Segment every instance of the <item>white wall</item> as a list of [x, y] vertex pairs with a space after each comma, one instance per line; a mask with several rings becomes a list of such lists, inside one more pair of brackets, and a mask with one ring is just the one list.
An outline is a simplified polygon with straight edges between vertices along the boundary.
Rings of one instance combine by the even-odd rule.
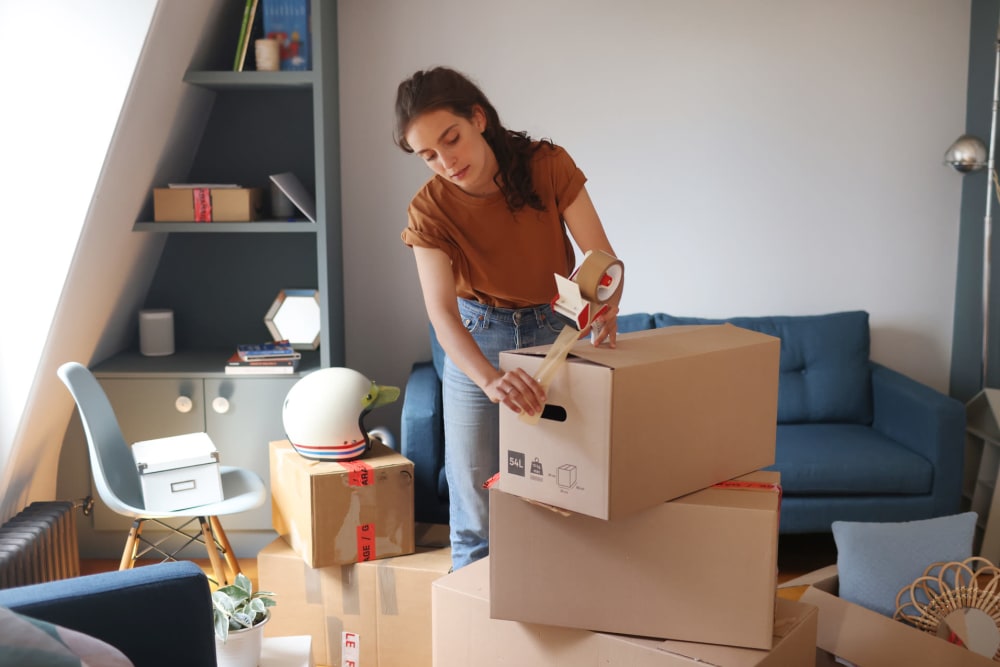
[[622, 310], [709, 316], [808, 314], [860, 308], [871, 312], [873, 357], [946, 392], [950, 359], [961, 179], [942, 164], [943, 150], [964, 130], [970, 3], [935, 0], [760, 1], [598, 0], [511, 0], [503, 5], [446, 0], [405, 3], [382, 0], [339, 0], [340, 25], [343, 191], [348, 363], [382, 382], [404, 384], [411, 362], [428, 357], [426, 321], [410, 250], [399, 241], [409, 199], [431, 172], [391, 143], [396, 84], [415, 70], [444, 63], [471, 74], [483, 87], [508, 127], [551, 138], [567, 147], [589, 178], [588, 187], [628, 274]]
[[[32, 482], [40, 458], [53, 463], [69, 413], [66, 407], [52, 415], [41, 409], [35, 414], [33, 426], [37, 440], [15, 460], [12, 455], [15, 442], [29, 425], [21, 423], [78, 240], [156, 1], [152, 0], [46, 1], [0, 0], [0, 25], [5, 26], [5, 38], [0, 41], [0, 90], [5, 91], [0, 120], [0, 196], [5, 242], [0, 245], [0, 281], [4, 286], [3, 324], [0, 328], [0, 475], [3, 492], [0, 513], [8, 515]], [[54, 473], [43, 478], [41, 483], [54, 486]]]

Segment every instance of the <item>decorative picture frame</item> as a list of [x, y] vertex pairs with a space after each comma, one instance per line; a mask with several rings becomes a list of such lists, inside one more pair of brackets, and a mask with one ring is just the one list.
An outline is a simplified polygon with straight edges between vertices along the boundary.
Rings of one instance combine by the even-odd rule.
[[274, 340], [287, 340], [295, 350], [316, 350], [320, 344], [321, 314], [318, 289], [282, 289], [277, 296], [264, 317], [264, 322]]
[[899, 591], [896, 598], [896, 611], [893, 618], [991, 659], [1000, 663], [1000, 568], [983, 557], [972, 557], [960, 562], [934, 563], [928, 567], [924, 574]]

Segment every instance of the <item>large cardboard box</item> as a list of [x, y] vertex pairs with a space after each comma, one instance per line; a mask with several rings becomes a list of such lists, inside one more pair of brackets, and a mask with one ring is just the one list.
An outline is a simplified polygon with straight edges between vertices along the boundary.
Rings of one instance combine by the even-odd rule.
[[243, 222], [259, 220], [263, 210], [263, 190], [259, 188], [154, 188], [154, 222]]
[[[618, 518], [774, 463], [780, 339], [727, 325], [670, 327], [619, 335], [615, 349], [579, 341], [549, 386], [547, 410], [535, 425], [524, 422], [512, 410], [500, 410], [500, 490], [603, 519]], [[544, 346], [500, 353], [500, 368], [506, 371], [520, 366], [535, 375], [550, 346]]]
[[814, 579], [799, 600], [819, 608], [819, 624], [817, 634], [817, 647], [862, 667], [895, 667], [915, 665], [932, 665], [936, 667], [988, 667], [997, 663], [986, 657], [868, 609], [841, 599], [838, 595], [838, 577], [835, 565], [815, 573]]
[[273, 527], [302, 557], [309, 566], [316, 567], [365, 561], [411, 553], [414, 549], [413, 463], [377, 440], [373, 441], [372, 449], [363, 459], [342, 463], [311, 460], [299, 455], [286, 440], [270, 442], [270, 472]]
[[276, 593], [277, 605], [271, 609], [271, 618], [264, 628], [265, 637], [280, 637], [290, 635], [311, 635], [313, 656], [317, 664], [332, 667], [348, 667], [342, 660], [345, 632], [358, 649], [361, 665], [377, 665], [377, 624], [375, 608], [375, 572], [352, 565], [311, 568], [302, 559], [282, 538], [277, 538], [259, 552], [257, 559], [259, 589]]
[[383, 667], [432, 667], [431, 595], [433, 582], [448, 573], [451, 567], [451, 548], [420, 549], [413, 554], [357, 564], [358, 569], [372, 569], [375, 581], [378, 666]]
[[221, 501], [223, 497], [218, 451], [207, 433], [196, 432], [133, 443], [131, 450], [138, 471], [145, 507], [160, 511], [168, 511], [184, 509]]
[[[777, 599], [773, 622], [774, 636], [766, 649], [748, 649], [709, 644], [659, 640], [494, 619], [490, 618], [490, 556], [439, 579], [433, 584], [433, 639], [434, 667], [510, 667], [604, 667], [608, 665], [627, 665], [631, 667], [808, 667], [814, 666], [817, 616], [815, 607], [790, 600]], [[721, 607], [727, 602], [723, 599], [716, 602]]]
[[708, 488], [621, 519], [606, 521], [578, 514], [558, 511], [494, 489], [490, 496], [491, 613], [493, 618], [660, 638], [758, 648], [770, 648], [776, 584], [780, 492], [777, 472], [758, 471], [741, 477], [725, 486]]

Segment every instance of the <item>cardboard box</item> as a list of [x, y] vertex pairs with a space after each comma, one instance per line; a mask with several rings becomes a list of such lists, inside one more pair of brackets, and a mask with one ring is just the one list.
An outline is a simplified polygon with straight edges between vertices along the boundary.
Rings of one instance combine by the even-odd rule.
[[[259, 588], [277, 593], [278, 605], [272, 609], [272, 618], [265, 627], [265, 636], [276, 637], [292, 634], [308, 634], [312, 639], [313, 652], [317, 664], [335, 667], [350, 667], [349, 653], [356, 648], [358, 664], [373, 667], [431, 667], [431, 610], [432, 583], [449, 572], [451, 565], [450, 548], [422, 549], [413, 554], [350, 565], [310, 568], [283, 539], [277, 538], [258, 554]], [[345, 646], [345, 633], [349, 633], [353, 646]]]
[[155, 222], [246, 222], [260, 219], [263, 211], [263, 190], [259, 188], [155, 188], [153, 194]]
[[414, 552], [414, 524], [413, 463], [377, 440], [373, 441], [372, 450], [363, 458], [355, 461], [339, 463], [307, 459], [296, 453], [287, 440], [270, 442], [270, 472], [273, 527], [311, 567], [345, 564], [407, 554]]
[[649, 637], [757, 648], [770, 648], [777, 573], [777, 552], [780, 494], [777, 472], [758, 471], [732, 481], [733, 486], [709, 488], [621, 519], [607, 521], [552, 509], [494, 489], [490, 496], [491, 616], [495, 618]]
[[168, 511], [184, 509], [221, 501], [223, 497], [218, 451], [207, 433], [198, 432], [133, 443], [131, 450], [138, 471], [145, 507], [153, 510]]
[[277, 605], [271, 609], [271, 618], [264, 627], [265, 637], [280, 637], [288, 635], [311, 635], [312, 653], [317, 664], [332, 667], [347, 667], [342, 661], [344, 637], [347, 632], [359, 651], [361, 665], [377, 665], [377, 632], [375, 606], [375, 579], [373, 570], [363, 570], [354, 565], [311, 568], [302, 559], [282, 538], [277, 538], [259, 552], [257, 559], [259, 589], [276, 593]]
[[815, 607], [790, 600], [777, 599], [773, 625], [775, 634], [766, 650], [741, 648], [686, 642], [658, 640], [494, 619], [490, 619], [490, 556], [439, 579], [433, 584], [433, 650], [435, 667], [510, 667], [604, 667], [608, 665], [627, 665], [631, 667], [808, 667], [814, 666], [817, 616]]
[[448, 573], [451, 567], [451, 548], [419, 550], [413, 554], [357, 564], [356, 568], [372, 570], [375, 581], [378, 666], [383, 667], [432, 667], [432, 630], [430, 610], [433, 582]]
[[819, 610], [819, 624], [817, 634], [817, 647], [862, 667], [898, 667], [904, 665], [932, 665], [936, 667], [988, 667], [997, 664], [991, 659], [863, 607], [838, 598], [838, 577], [835, 566], [818, 571], [812, 582], [800, 598], [802, 602], [816, 606]]
[[[780, 339], [726, 324], [722, 325], [670, 327], [619, 335], [615, 349], [579, 341], [549, 386], [547, 411], [536, 425], [525, 423], [512, 410], [500, 410], [500, 490], [601, 519], [619, 518], [722, 481], [774, 464]], [[500, 369], [522, 368], [535, 375], [549, 346], [500, 353]]]

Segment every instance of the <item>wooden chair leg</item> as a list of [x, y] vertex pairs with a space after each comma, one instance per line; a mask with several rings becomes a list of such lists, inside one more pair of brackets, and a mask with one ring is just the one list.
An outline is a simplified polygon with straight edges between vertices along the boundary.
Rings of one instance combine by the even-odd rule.
[[122, 554], [119, 570], [133, 569], [135, 558], [144, 519], [135, 519], [130, 529]]
[[206, 549], [219, 587], [227, 585], [230, 583], [227, 579], [215, 542], [213, 531], [209, 522], [205, 517], [198, 517], [201, 527]]
[[241, 569], [223, 528], [217, 516], [209, 516], [209, 520], [217, 541], [223, 549], [224, 556], [229, 568], [234, 582], [236, 575], [241, 574]]

